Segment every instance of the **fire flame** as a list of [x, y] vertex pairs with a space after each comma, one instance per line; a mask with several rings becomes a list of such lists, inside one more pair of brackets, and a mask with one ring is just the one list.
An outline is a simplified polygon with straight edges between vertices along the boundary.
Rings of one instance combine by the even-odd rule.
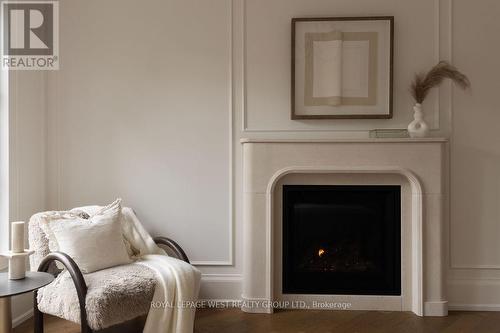
[[325, 251], [324, 249], [319, 249], [318, 252], [318, 256], [321, 257], [324, 255]]

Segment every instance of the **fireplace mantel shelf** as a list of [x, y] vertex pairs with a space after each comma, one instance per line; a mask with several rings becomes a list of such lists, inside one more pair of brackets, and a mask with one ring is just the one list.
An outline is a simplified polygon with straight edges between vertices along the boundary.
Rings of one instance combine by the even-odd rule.
[[352, 139], [354, 138], [346, 139], [337, 138], [333, 139], [264, 139], [244, 138], [240, 139], [240, 144], [251, 143], [426, 143], [447, 142], [448, 140], [447, 138], [437, 137], [430, 137], [428, 138], [366, 138]]

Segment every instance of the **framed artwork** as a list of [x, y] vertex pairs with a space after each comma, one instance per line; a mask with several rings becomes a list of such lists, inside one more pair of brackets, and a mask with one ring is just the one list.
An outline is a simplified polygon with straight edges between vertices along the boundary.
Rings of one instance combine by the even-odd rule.
[[319, 18], [292, 18], [291, 96], [291, 119], [385, 119], [392, 118], [393, 60], [394, 19], [391, 15], [381, 17], [341, 17]]

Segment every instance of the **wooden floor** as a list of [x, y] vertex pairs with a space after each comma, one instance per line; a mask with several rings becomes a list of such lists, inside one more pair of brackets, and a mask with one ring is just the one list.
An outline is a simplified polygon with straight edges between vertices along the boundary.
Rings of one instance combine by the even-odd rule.
[[[450, 312], [449, 317], [434, 318], [428, 317], [424, 318], [416, 316], [410, 313], [396, 312], [364, 311], [283, 311], [270, 315], [246, 314], [237, 309], [204, 309], [197, 312], [195, 327], [195, 333], [215, 332], [220, 333], [263, 332], [304, 333], [308, 332], [321, 333], [331, 332], [362, 333], [432, 333], [436, 332], [453, 333], [500, 333], [500, 312]], [[74, 333], [79, 332], [79, 327], [72, 323], [56, 318], [46, 316], [45, 333]], [[31, 320], [15, 328], [14, 333], [23, 333], [34, 332]]]

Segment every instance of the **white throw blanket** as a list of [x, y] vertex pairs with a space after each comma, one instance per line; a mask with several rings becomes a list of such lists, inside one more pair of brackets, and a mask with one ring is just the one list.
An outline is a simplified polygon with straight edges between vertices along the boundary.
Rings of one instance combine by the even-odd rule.
[[198, 270], [189, 264], [183, 261], [163, 255], [146, 255], [137, 263], [146, 266], [154, 270], [157, 274], [157, 283], [152, 303], [143, 332], [146, 333], [193, 333], [197, 297], [199, 291], [201, 274]]
[[156, 272], [157, 280], [156, 288], [143, 332], [148, 333], [193, 333], [197, 297], [200, 286], [201, 272], [193, 266], [183, 261], [167, 256], [165, 252], [157, 246], [152, 238], [137, 218], [132, 209], [125, 207], [122, 210], [122, 224], [124, 236], [133, 248], [140, 253], [136, 256], [140, 258], [136, 263], [151, 268]]
[[145, 255], [152, 254], [167, 254], [162, 249], [157, 246], [153, 239], [147, 231], [142, 225], [132, 209], [128, 207], [123, 207], [121, 212], [123, 217], [121, 218], [122, 224], [122, 228], [123, 234], [126, 239], [134, 248], [138, 253], [135, 258], [139, 258]]

